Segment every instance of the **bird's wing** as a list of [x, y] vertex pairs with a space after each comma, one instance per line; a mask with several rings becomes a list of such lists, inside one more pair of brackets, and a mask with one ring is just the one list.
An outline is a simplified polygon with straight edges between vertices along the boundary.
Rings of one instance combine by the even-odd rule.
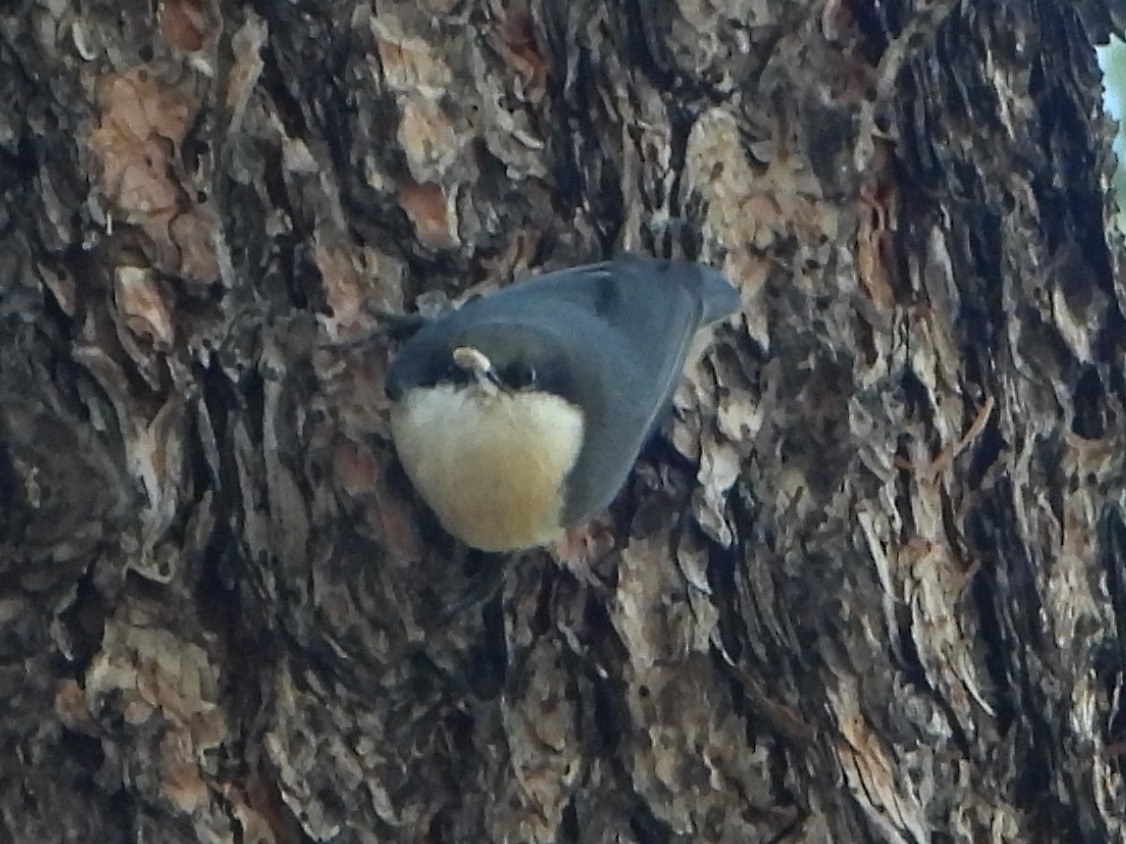
[[[643, 445], [659, 424], [677, 386], [696, 334], [702, 325], [730, 314], [738, 305], [738, 294], [717, 272], [697, 264], [626, 256], [614, 261], [555, 272], [518, 284], [480, 302], [512, 316], [517, 310], [524, 317], [565, 336], [570, 329], [598, 347], [579, 350], [586, 377], [601, 380], [604, 406], [588, 411], [588, 427], [583, 451], [571, 475], [568, 519], [581, 519], [605, 507], [623, 483]], [[580, 330], [573, 324], [592, 317], [600, 330]]]

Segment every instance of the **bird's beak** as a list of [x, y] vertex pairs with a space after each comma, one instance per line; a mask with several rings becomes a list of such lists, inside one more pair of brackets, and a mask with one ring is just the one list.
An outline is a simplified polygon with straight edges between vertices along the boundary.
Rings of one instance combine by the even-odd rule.
[[475, 376], [479, 384], [492, 388], [499, 388], [500, 384], [497, 376], [488, 357], [475, 347], [464, 346], [454, 349], [452, 356], [455, 364]]

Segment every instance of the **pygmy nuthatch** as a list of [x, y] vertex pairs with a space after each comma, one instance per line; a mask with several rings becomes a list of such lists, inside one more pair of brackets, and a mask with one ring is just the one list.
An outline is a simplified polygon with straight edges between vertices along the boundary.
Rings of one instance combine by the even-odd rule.
[[732, 313], [741, 305], [736, 289], [719, 273], [698, 263], [625, 255], [613, 261], [552, 272], [473, 301], [425, 325], [401, 347], [386, 373], [386, 392], [392, 401], [391, 428], [398, 456], [411, 482], [448, 532], [470, 546], [487, 551], [517, 550], [545, 545], [607, 506], [620, 490], [643, 445], [663, 419], [699, 329]]

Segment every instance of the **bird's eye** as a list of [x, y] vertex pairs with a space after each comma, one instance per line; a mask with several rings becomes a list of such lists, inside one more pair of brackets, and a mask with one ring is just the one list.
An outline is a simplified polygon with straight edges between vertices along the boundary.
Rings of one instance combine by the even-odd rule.
[[470, 380], [470, 373], [465, 369], [452, 361], [444, 366], [437, 380], [447, 382], [453, 384], [461, 384]]
[[525, 389], [534, 386], [537, 380], [537, 373], [535, 367], [529, 363], [518, 363], [506, 368], [501, 379], [507, 386], [513, 389]]

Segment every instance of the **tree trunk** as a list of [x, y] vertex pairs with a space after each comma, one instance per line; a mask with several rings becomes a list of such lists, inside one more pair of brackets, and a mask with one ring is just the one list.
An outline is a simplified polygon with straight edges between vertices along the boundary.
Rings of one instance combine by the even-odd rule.
[[[1126, 656], [1126, 296], [1107, 192], [1113, 165], [1093, 46], [1113, 29], [1109, 0], [920, 1], [614, 0], [216, 5], [210, 0], [36, 5], [0, 2], [0, 745], [0, 842], [130, 842], [1109, 842], [1126, 836]], [[441, 533], [395, 464], [381, 383], [392, 344], [385, 336], [342, 348], [375, 327], [370, 310], [429, 310], [535, 270], [602, 259], [619, 247], [703, 257], [739, 285], [746, 307], [684, 381], [665, 435], [645, 452], [619, 502], [565, 547], [502, 559], [468, 552]]]

